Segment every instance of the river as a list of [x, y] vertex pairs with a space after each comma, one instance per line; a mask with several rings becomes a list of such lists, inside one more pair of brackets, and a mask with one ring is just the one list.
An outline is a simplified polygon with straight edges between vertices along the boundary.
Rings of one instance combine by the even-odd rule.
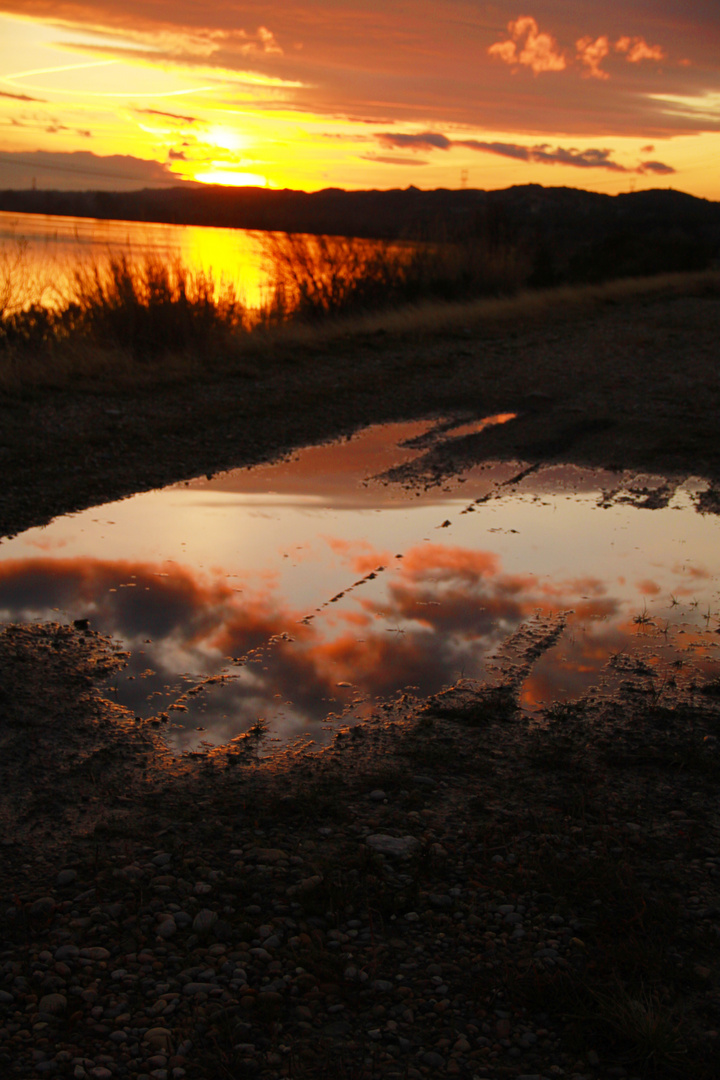
[[261, 306], [269, 281], [263, 249], [263, 234], [239, 229], [193, 226], [0, 212], [0, 310], [7, 304], [6, 295], [22, 306], [32, 302], [58, 307], [71, 288], [75, 271], [81, 268], [103, 267], [111, 257], [121, 255], [138, 264], [149, 258], [168, 263], [178, 259], [190, 271], [211, 274], [218, 287], [231, 284], [246, 304], [253, 308]]

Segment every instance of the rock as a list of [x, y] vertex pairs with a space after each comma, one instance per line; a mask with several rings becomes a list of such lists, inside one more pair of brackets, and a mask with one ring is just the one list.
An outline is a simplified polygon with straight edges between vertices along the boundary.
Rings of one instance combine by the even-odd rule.
[[32, 903], [29, 910], [30, 916], [35, 919], [41, 920], [50, 918], [53, 914], [56, 908], [56, 903], [53, 897], [46, 896], [38, 899]]
[[286, 893], [287, 897], [309, 893], [322, 883], [324, 876], [317, 874], [302, 880], [298, 883], [287, 888]]
[[283, 998], [280, 993], [272, 991], [261, 991], [257, 996], [257, 1005], [266, 1013], [271, 1013], [279, 1011], [283, 1003]]
[[273, 864], [283, 860], [288, 861], [288, 856], [285, 851], [278, 849], [256, 849], [255, 855], [258, 862]]
[[67, 943], [58, 947], [54, 954], [54, 959], [57, 961], [62, 962], [79, 957], [79, 947], [74, 944]]
[[57, 993], [52, 993], [41, 997], [38, 1007], [39, 1012], [55, 1015], [64, 1013], [67, 1007], [67, 1000], [64, 995]]
[[372, 834], [366, 838], [366, 843], [375, 850], [383, 854], [406, 858], [410, 856], [415, 849], [419, 846], [419, 840], [412, 836], [398, 837], [382, 834]]
[[432, 788], [437, 787], [437, 782], [430, 777], [423, 775], [415, 775], [412, 779], [414, 784], [421, 787]]
[[68, 885], [75, 881], [77, 878], [77, 871], [67, 867], [59, 872], [56, 879], [56, 884], [60, 887]]
[[169, 916], [161, 922], [156, 931], [157, 935], [165, 940], [166, 940], [174, 936], [177, 932], [178, 927], [173, 917]]
[[105, 961], [110, 959], [111, 953], [105, 948], [96, 946], [94, 947], [84, 948], [80, 950], [79, 954], [81, 958], [88, 959], [95, 961]]
[[195, 933], [202, 935], [208, 934], [217, 922], [218, 916], [216, 912], [209, 909], [203, 909], [196, 914], [192, 926]]
[[156, 1027], [148, 1030], [143, 1037], [143, 1043], [147, 1044], [151, 1049], [161, 1051], [168, 1054], [172, 1054], [172, 1034], [169, 1029], [161, 1027]]

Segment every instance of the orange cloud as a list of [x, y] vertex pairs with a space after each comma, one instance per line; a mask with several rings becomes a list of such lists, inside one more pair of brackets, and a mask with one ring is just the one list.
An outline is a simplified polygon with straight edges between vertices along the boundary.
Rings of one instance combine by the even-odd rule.
[[365, 574], [377, 570], [378, 567], [387, 565], [393, 557], [388, 551], [380, 552], [367, 541], [351, 541], [330, 537], [325, 537], [326, 542], [333, 552], [341, 558], [358, 574]]
[[583, 37], [576, 42], [577, 54], [580, 61], [587, 69], [584, 73], [585, 77], [591, 77], [604, 80], [609, 78], [608, 74], [599, 67], [610, 51], [610, 44], [607, 36], [601, 36], [594, 40], [590, 37]]
[[661, 591], [660, 586], [654, 581], [650, 579], [645, 579], [636, 583], [636, 586], [639, 592], [644, 595], [653, 596], [658, 595]]
[[617, 52], [625, 53], [627, 61], [631, 63], [638, 63], [644, 60], [654, 60], [659, 62], [666, 58], [667, 55], [660, 45], [649, 46], [643, 38], [639, 37], [632, 38], [626, 37], [622, 37], [616, 42], [614, 47]]
[[[511, 66], [527, 66], [536, 74], [544, 72], [565, 70], [569, 66], [567, 58], [554, 37], [547, 33], [541, 33], [536, 19], [531, 16], [522, 16], [508, 24], [509, 40], [498, 42], [489, 47], [488, 54]], [[607, 81], [611, 75], [601, 67], [604, 60], [613, 52], [624, 54], [627, 61], [636, 64], [646, 60], [662, 61], [668, 55], [661, 46], [648, 44], [643, 37], [622, 36], [612, 44], [607, 34], [596, 37], [586, 35], [576, 40], [576, 59], [584, 69], [584, 77]]]
[[530, 16], [522, 16], [508, 24], [508, 30], [511, 36], [510, 40], [492, 45], [488, 50], [489, 55], [497, 57], [509, 65], [519, 65], [528, 67], [536, 74], [547, 72], [564, 70], [567, 66], [565, 58], [558, 50], [557, 43], [551, 35], [540, 32], [536, 20]]

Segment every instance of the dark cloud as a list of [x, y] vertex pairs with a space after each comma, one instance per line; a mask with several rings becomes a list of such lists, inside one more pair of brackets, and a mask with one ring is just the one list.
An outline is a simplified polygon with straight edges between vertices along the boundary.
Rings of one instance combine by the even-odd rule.
[[30, 95], [12, 93], [0, 90], [0, 97], [27, 102], [44, 102], [45, 99], [29, 96]]
[[650, 161], [648, 162], [644, 162], [638, 167], [637, 172], [642, 173], [649, 173], [657, 175], [668, 175], [673, 174], [677, 171], [672, 167], [660, 162], [654, 161]]
[[523, 161], [532, 161], [532, 149], [527, 147], [515, 144], [510, 144], [502, 142], [487, 142], [475, 140], [465, 140], [458, 144], [468, 149], [487, 152]]
[[456, 147], [493, 154], [530, 163], [553, 165], [557, 164], [586, 169], [601, 169], [617, 173], [650, 172], [660, 175], [668, 175], [675, 172], [673, 168], [658, 162], [647, 162], [636, 168], [627, 167], [612, 160], [612, 150], [589, 148], [582, 150], [559, 147], [551, 148], [547, 143], [531, 146], [496, 141], [466, 140], [452, 140], [440, 133], [407, 134], [383, 132], [374, 136], [386, 148], [415, 148], [448, 150]]
[[552, 151], [545, 150], [541, 147], [534, 147], [531, 151], [531, 161], [546, 164], [560, 164], [583, 168], [599, 168], [617, 172], [628, 172], [627, 168], [611, 160], [611, 150], [588, 149], [581, 151], [572, 149], [568, 150], [559, 147]]
[[360, 157], [364, 160], [392, 165], [409, 166], [421, 166], [429, 164], [427, 160], [416, 158], [405, 158], [390, 156], [385, 156], [368, 154], [364, 154]]
[[200, 123], [199, 118], [150, 108], [138, 108], [133, 111], [140, 115], [156, 116], [174, 120], [190, 124]]
[[386, 148], [409, 149], [418, 150], [439, 149], [448, 150], [453, 144], [450, 139], [440, 133], [428, 132], [417, 134], [408, 134], [383, 132], [375, 136]]
[[[30, 187], [35, 180], [42, 186], [65, 190], [134, 190], [140, 187], [155, 185], [165, 186], [181, 184], [182, 180], [170, 172], [166, 164], [125, 155], [98, 156], [89, 151], [59, 152], [38, 151], [34, 152], [11, 153], [5, 152], [0, 155], [0, 184], [19, 189]], [[61, 126], [51, 125], [53, 131], [62, 130]], [[47, 183], [41, 180], [47, 175]]]

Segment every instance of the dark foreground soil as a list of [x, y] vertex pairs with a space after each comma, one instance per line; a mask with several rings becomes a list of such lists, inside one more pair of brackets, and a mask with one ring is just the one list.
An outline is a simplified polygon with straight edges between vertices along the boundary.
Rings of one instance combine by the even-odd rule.
[[[127, 718], [93, 688], [123, 658], [87, 626], [6, 627], [0, 634], [0, 926], [0, 1076], [31, 1078], [231, 1078], [632, 1077], [720, 1075], [720, 822], [717, 797], [718, 688], [654, 683], [646, 671], [629, 669], [620, 696], [553, 708], [532, 724], [517, 709], [518, 678], [554, 635], [541, 624], [522, 630], [514, 649], [520, 665], [495, 687], [458, 687], [427, 703], [399, 699], [316, 755], [304, 750], [266, 759], [261, 732], [218, 752], [175, 760], [163, 751], [156, 727]], [[470, 417], [516, 411], [519, 419], [434, 450], [406, 481], [429, 483], [482, 457], [536, 462], [558, 460], [720, 481], [718, 437], [720, 298], [691, 296], [614, 306], [532, 328], [519, 325], [418, 340], [375, 337], [250, 363], [243, 377], [122, 394], [59, 391], [3, 403], [0, 532], [13, 533], [59, 513], [176, 479], [259, 460], [372, 421], [454, 413]]]

